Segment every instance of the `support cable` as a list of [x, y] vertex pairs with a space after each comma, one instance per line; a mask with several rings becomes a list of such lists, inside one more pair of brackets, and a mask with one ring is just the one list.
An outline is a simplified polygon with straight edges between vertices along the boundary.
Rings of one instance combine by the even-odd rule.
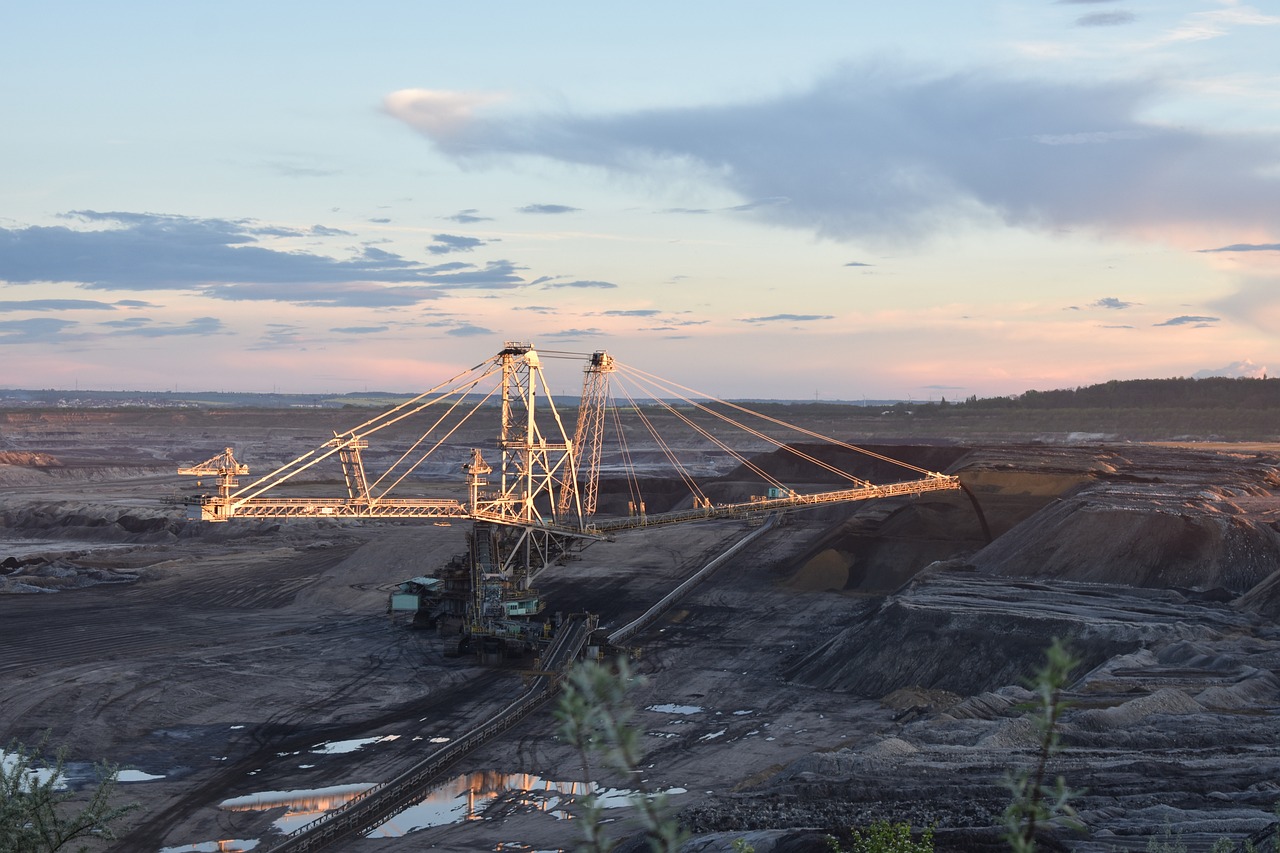
[[[870, 456], [879, 460], [916, 471], [928, 475], [933, 475], [937, 473], [921, 467], [824, 435], [720, 399], [676, 383], [670, 383], [675, 387], [758, 418], [832, 444]], [[638, 375], [642, 375], [658, 382], [669, 381], [632, 367], [619, 364], [619, 369], [624, 368]]]
[[[792, 454], [818, 467], [860, 486], [872, 485], [868, 482], [780, 440], [729, 417], [668, 388], [658, 385], [660, 390], [673, 394], [679, 399], [695, 407], [784, 451]], [[729, 452], [765, 479], [776, 486], [786, 488], [783, 484], [777, 481], [741, 456]], [[712, 441], [718, 441], [709, 433], [694, 427]], [[633, 381], [642, 382], [638, 377], [632, 376]], [[685, 418], [677, 413], [677, 417]], [[787, 425], [779, 421], [778, 424]], [[668, 405], [660, 400], [663, 405]]]
[[668, 444], [659, 433], [624, 386], [623, 391], [638, 417], [645, 426], [691, 492], [704, 503], [708, 500], [681, 462], [677, 458]]

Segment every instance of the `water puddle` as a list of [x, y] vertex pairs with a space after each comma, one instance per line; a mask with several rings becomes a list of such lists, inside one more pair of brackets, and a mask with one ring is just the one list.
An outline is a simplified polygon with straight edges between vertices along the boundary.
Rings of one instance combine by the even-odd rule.
[[387, 736], [364, 738], [341, 741], [326, 742], [312, 746], [308, 751], [317, 754], [342, 754], [349, 753], [361, 748], [372, 744], [393, 741], [399, 738], [399, 735], [387, 735]]
[[690, 715], [704, 712], [705, 709], [697, 706], [673, 704], [659, 704], [659, 705], [646, 706], [646, 710], [658, 713], [684, 715]]
[[165, 774], [151, 774], [138, 770], [128, 769], [118, 771], [117, 778], [118, 782], [126, 783], [151, 781], [165, 778]]
[[229, 811], [262, 811], [283, 807], [287, 808], [285, 814], [273, 822], [273, 826], [281, 832], [287, 834], [353, 799], [360, 794], [375, 786], [375, 783], [356, 783], [345, 785], [283, 791], [265, 791], [224, 800], [219, 807]]
[[[46, 784], [54, 775], [52, 770], [37, 768], [28, 769], [27, 774], [34, 784]], [[0, 766], [7, 772], [11, 771], [18, 761], [17, 755], [0, 750]], [[55, 781], [54, 790], [66, 790], [68, 785], [65, 773], [62, 777]]]

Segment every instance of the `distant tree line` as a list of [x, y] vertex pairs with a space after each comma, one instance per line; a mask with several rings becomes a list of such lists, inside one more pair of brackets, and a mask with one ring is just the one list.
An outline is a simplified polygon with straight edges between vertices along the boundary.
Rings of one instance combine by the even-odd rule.
[[1017, 396], [986, 398], [971, 397], [959, 402], [897, 404], [901, 408], [953, 407], [974, 410], [1128, 409], [1138, 408], [1187, 409], [1280, 409], [1280, 379], [1211, 377], [1200, 379], [1185, 378], [1116, 380], [1090, 386], [1048, 391], [1031, 390]]

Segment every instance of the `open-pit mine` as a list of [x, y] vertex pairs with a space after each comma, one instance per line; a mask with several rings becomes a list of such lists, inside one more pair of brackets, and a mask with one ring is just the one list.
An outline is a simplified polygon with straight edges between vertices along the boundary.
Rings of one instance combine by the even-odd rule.
[[[623, 368], [593, 353], [580, 403], [546, 421], [536, 350], [509, 344], [490, 364], [494, 391], [445, 386], [383, 416], [352, 409], [4, 410], [0, 421], [0, 742], [66, 744], [72, 790], [89, 785], [97, 759], [120, 767], [119, 800], [140, 802], [110, 849], [124, 853], [224, 850], [571, 850], [577, 841], [574, 799], [591, 788], [603, 793], [610, 834], [625, 839], [637, 832], [627, 792], [663, 790], [694, 851], [730, 851], [739, 839], [761, 852], [825, 850], [824, 835], [883, 819], [934, 827], [938, 849], [1000, 850], [1007, 777], [1032, 764], [1037, 746], [1026, 683], [1059, 637], [1083, 660], [1071, 677], [1051, 771], [1077, 791], [1078, 824], [1044, 826], [1043, 844], [1076, 851], [1147, 849], [1150, 844], [1268, 843], [1280, 797], [1280, 500], [1280, 447], [1230, 445], [933, 438], [887, 444], [866, 441], [839, 422], [760, 425], [745, 438], [727, 432], [750, 413], [719, 401], [658, 405], [670, 388], [610, 404], [599, 374]], [[556, 736], [553, 691], [569, 660], [623, 654], [643, 677], [629, 692], [646, 752], [640, 778], [585, 777], [578, 752]], [[615, 407], [639, 413], [654, 430], [613, 423]], [[431, 422], [422, 428], [399, 416], [420, 405]], [[471, 394], [475, 416], [451, 406]], [[610, 450], [603, 437], [618, 434], [627, 450]]]

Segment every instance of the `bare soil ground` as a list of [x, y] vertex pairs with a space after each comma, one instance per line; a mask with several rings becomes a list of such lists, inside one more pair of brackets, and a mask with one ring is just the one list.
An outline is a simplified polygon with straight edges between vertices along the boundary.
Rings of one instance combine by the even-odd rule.
[[[1269, 446], [989, 445], [902, 446], [898, 456], [959, 474], [982, 511], [985, 528], [964, 492], [800, 514], [721, 570], [637, 641], [645, 682], [632, 692], [648, 752], [642, 780], [601, 778], [606, 786], [668, 790], [681, 819], [700, 836], [689, 849], [724, 850], [743, 837], [761, 851], [819, 849], [818, 836], [878, 817], [938, 825], [940, 847], [956, 849], [998, 848], [994, 825], [1007, 799], [1000, 781], [1033, 753], [1021, 686], [1052, 636], [1065, 636], [1087, 661], [1073, 684], [1057, 772], [1082, 789], [1082, 831], [1054, 830], [1056, 842], [1083, 851], [1145, 847], [1149, 838], [1173, 831], [1193, 849], [1260, 831], [1273, 822], [1280, 754], [1280, 636], [1272, 621], [1280, 609], [1279, 460]], [[463, 524], [190, 523], [171, 500], [182, 487], [173, 470], [233, 445], [261, 471], [314, 446], [359, 416], [341, 413], [188, 414], [18, 416], [0, 425], [0, 721], [0, 740], [34, 741], [45, 730], [70, 749], [80, 785], [95, 758], [158, 778], [122, 784], [123, 795], [144, 805], [116, 850], [146, 853], [233, 838], [269, 844], [285, 809], [231, 810], [222, 803], [244, 795], [376, 783], [464, 730], [519, 691], [528, 659], [488, 668], [456, 653], [456, 634], [410, 629], [386, 616], [387, 591], [399, 580], [429, 572], [466, 548]], [[384, 836], [341, 844], [352, 851], [569, 849], [576, 829], [563, 815], [566, 793], [584, 778], [577, 755], [554, 737], [550, 713], [539, 713], [466, 759], [432, 803], [392, 821]], [[712, 522], [622, 535], [548, 571], [539, 583], [553, 609], [597, 611], [605, 624], [620, 625], [748, 531], [741, 522]], [[726, 496], [750, 489], [739, 473], [707, 456]], [[619, 836], [632, 827], [626, 808], [609, 809]]]

